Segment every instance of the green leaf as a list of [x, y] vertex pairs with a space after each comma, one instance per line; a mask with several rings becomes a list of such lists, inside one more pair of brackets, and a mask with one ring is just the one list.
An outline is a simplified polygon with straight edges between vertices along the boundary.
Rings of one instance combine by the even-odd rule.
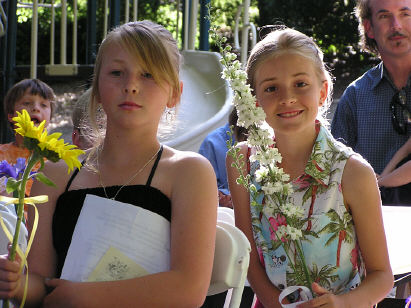
[[35, 178], [44, 184], [45, 184], [49, 186], [56, 187], [56, 185], [47, 177], [41, 172], [37, 172], [39, 173], [36, 173]]
[[44, 159], [40, 159], [41, 167], [37, 170], [42, 170], [44, 167]]
[[15, 191], [19, 188], [20, 181], [18, 181], [13, 178], [8, 178], [6, 188], [6, 192], [9, 194]]

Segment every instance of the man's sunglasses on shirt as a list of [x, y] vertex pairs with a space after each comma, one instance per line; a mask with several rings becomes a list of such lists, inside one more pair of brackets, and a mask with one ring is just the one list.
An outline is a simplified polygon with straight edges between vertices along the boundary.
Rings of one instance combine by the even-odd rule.
[[407, 106], [406, 101], [405, 90], [400, 90], [394, 95], [391, 101], [390, 106], [392, 123], [393, 127], [398, 134], [403, 135], [407, 134], [407, 130], [411, 123], [411, 109]]

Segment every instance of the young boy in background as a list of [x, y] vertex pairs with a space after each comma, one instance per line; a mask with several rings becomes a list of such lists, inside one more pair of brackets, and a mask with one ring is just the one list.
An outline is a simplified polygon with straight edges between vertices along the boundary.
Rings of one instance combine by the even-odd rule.
[[[13, 86], [7, 93], [4, 99], [4, 112], [6, 115], [12, 129], [14, 130], [15, 126], [12, 118], [17, 116], [17, 111], [21, 113], [23, 109], [26, 109], [35, 125], [39, 125], [44, 120], [46, 121], [45, 126], [46, 128], [50, 122], [54, 108], [55, 94], [51, 87], [45, 83], [37, 79], [24, 79]], [[16, 134], [14, 142], [0, 145], [0, 162], [5, 160], [10, 164], [16, 164], [18, 158], [23, 158], [28, 159], [30, 153], [23, 145], [23, 136]], [[4, 194], [5, 190], [4, 181], [4, 177], [0, 181], [0, 194]], [[31, 190], [32, 180], [30, 180], [26, 186], [26, 195], [29, 195]], [[35, 170], [40, 166], [39, 164]]]
[[[54, 92], [50, 86], [43, 82], [37, 79], [24, 79], [13, 86], [7, 93], [4, 99], [4, 110], [11, 127], [14, 131], [15, 124], [12, 118], [17, 116], [17, 111], [21, 113], [23, 109], [26, 109], [35, 125], [39, 125], [45, 119], [45, 128], [50, 122], [54, 106], [55, 96]], [[0, 162], [5, 160], [10, 164], [16, 164], [18, 158], [24, 158], [27, 163], [30, 153], [23, 145], [23, 137], [16, 133], [14, 142], [4, 144], [0, 144]], [[17, 218], [13, 203], [6, 205], [0, 202], [0, 214], [4, 223], [12, 234], [14, 232]], [[27, 237], [28, 233], [25, 224], [22, 223], [19, 239], [19, 245], [24, 252], [27, 246]], [[9, 241], [3, 230], [0, 227], [0, 254], [7, 254]], [[0, 177], [0, 195], [7, 195], [5, 184], [6, 177]], [[26, 196], [29, 196], [33, 181], [31, 178], [26, 185]], [[36, 170], [40, 167], [40, 163], [33, 168]]]

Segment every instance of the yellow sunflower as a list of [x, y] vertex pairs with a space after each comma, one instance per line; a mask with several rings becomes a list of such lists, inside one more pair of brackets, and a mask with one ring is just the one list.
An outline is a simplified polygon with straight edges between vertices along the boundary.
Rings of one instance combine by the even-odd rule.
[[84, 154], [85, 152], [79, 149], [73, 148], [67, 148], [70, 147], [76, 147], [73, 145], [67, 145], [66, 147], [67, 149], [63, 152], [61, 157], [66, 163], [68, 167], [68, 173], [75, 168], [81, 169], [81, 163], [78, 159], [78, 156]]
[[[54, 153], [58, 155], [58, 159], [63, 159], [66, 163], [68, 167], [68, 173], [75, 167], [80, 168], [81, 164], [78, 159], [78, 156], [85, 153], [85, 152], [79, 149], [74, 145], [69, 144], [65, 143], [63, 139], [57, 139], [62, 135], [59, 133], [55, 133], [51, 135], [47, 135], [47, 130], [44, 131], [39, 141], [38, 147], [44, 152], [54, 152], [52, 153], [48, 153], [55, 157]], [[48, 157], [49, 159], [54, 160], [53, 159]]]
[[37, 128], [31, 120], [30, 116], [26, 110], [22, 110], [22, 113], [17, 112], [17, 116], [13, 118], [18, 128], [15, 129], [16, 133], [29, 138], [35, 139], [39, 142], [35, 145], [40, 153], [40, 155], [56, 163], [59, 159], [63, 159], [66, 163], [68, 167], [68, 172], [71, 172], [75, 167], [80, 168], [81, 164], [78, 160], [78, 156], [85, 153], [85, 152], [79, 149], [75, 146], [64, 142], [64, 140], [59, 138], [61, 137], [61, 133], [55, 133], [48, 135], [47, 129], [44, 128], [45, 124], [43, 120]]
[[16, 122], [16, 126], [19, 127], [15, 129], [16, 133], [17, 133], [25, 137], [36, 139], [40, 138], [39, 137], [43, 132], [46, 121], [45, 120], [43, 121], [36, 127], [31, 119], [29, 113], [24, 108], [21, 113], [17, 110], [17, 116], [12, 118], [12, 120]]

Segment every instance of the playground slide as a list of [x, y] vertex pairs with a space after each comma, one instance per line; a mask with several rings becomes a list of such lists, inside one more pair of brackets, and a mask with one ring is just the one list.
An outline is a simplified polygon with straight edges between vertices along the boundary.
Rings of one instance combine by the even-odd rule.
[[213, 130], [225, 124], [232, 107], [233, 94], [227, 82], [221, 78], [222, 67], [219, 61], [220, 56], [218, 53], [201, 51], [182, 51], [183, 63], [180, 76], [183, 82], [183, 92], [180, 104], [177, 108], [176, 117], [165, 115], [159, 130], [159, 138], [161, 142], [179, 150], [189, 150], [197, 152], [201, 143], [207, 134]]

